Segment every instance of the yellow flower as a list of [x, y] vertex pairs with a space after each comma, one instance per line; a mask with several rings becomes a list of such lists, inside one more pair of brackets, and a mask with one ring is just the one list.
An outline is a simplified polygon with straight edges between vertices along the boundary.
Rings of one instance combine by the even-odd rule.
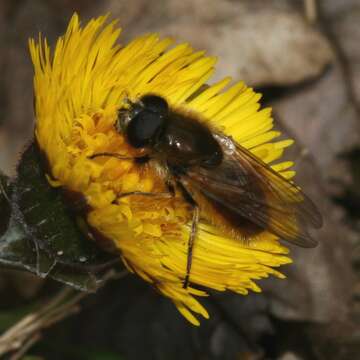
[[[35, 72], [34, 78], [36, 117], [36, 140], [49, 161], [51, 172], [48, 177], [50, 184], [83, 193], [91, 209], [87, 214], [87, 222], [115, 244], [126, 266], [171, 299], [182, 314], [194, 325], [200, 325], [195, 313], [208, 318], [208, 312], [194, 297], [207, 295], [205, 287], [222, 291], [229, 290], [245, 295], [250, 290], [257, 292], [262, 291], [254, 281], [272, 275], [285, 277], [274, 268], [292, 261], [286, 256], [288, 249], [279, 243], [277, 236], [265, 231], [246, 244], [228, 237], [212, 226], [200, 221], [194, 249], [191, 284], [187, 289], [183, 288], [187, 257], [187, 244], [191, 222], [191, 213], [187, 203], [179, 194], [173, 198], [156, 200], [139, 196], [117, 197], [122, 193], [132, 191], [158, 192], [166, 191], [166, 187], [151, 168], [138, 165], [131, 161], [107, 157], [89, 158], [93, 154], [105, 152], [134, 155], [136, 151], [130, 147], [114, 127], [119, 109], [126, 98], [137, 99], [144, 94], [155, 93], [165, 98], [172, 107], [194, 112], [224, 132], [268, 164], [279, 158], [292, 140], [272, 142], [280, 133], [272, 130], [273, 122], [270, 109], [259, 110], [260, 96], [241, 82], [228, 86], [232, 79], [226, 78], [202, 91], [202, 87], [213, 74], [216, 58], [205, 56], [203, 51], [194, 51], [189, 44], [173, 45], [172, 38], [159, 39], [158, 34], [148, 34], [137, 38], [124, 47], [117, 43], [120, 31], [114, 22], [106, 24], [106, 17], [102, 16], [81, 27], [78, 16], [74, 14], [64, 36], [60, 37], [52, 54], [46, 41], [40, 37], [38, 43], [30, 39], [30, 50]], [[271, 167], [287, 178], [293, 177], [292, 162], [282, 162]]]

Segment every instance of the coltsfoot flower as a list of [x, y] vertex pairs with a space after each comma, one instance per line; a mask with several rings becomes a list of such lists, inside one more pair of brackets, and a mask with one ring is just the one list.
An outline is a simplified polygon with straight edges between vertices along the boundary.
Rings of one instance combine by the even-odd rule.
[[36, 119], [35, 140], [48, 159], [49, 169], [48, 179], [51, 185], [82, 194], [87, 202], [86, 220], [90, 227], [112, 241], [128, 269], [138, 275], [172, 300], [180, 312], [194, 325], [199, 325], [196, 313], [208, 318], [208, 312], [196, 299], [207, 295], [206, 288], [222, 291], [229, 290], [245, 295], [250, 291], [262, 291], [254, 281], [272, 275], [285, 278], [276, 268], [291, 262], [287, 248], [280, 244], [277, 236], [264, 230], [253, 239], [243, 242], [223, 234], [219, 229], [200, 219], [194, 250], [190, 286], [183, 288], [187, 259], [187, 246], [192, 217], [189, 205], [180, 194], [170, 198], [155, 198], [140, 196], [119, 197], [124, 193], [136, 191], [145, 192], [167, 192], [166, 186], [155, 170], [148, 166], [142, 166], [130, 160], [107, 157], [90, 158], [96, 153], [117, 153], [132, 157], [138, 153], [115, 128], [119, 110], [126, 99], [135, 100], [146, 94], [156, 94], [162, 97], [174, 108], [194, 112], [240, 144], [287, 179], [293, 178], [292, 162], [273, 163], [293, 141], [289, 140], [274, 141], [281, 133], [272, 130], [273, 122], [270, 108], [260, 110], [260, 96], [241, 82], [229, 86], [231, 79], [226, 78], [204, 89], [214, 70], [215, 58], [205, 56], [203, 51], [195, 51], [186, 43], [174, 46], [171, 38], [160, 39], [156, 33], [140, 36], [124, 46], [117, 43], [121, 31], [114, 22], [106, 23], [106, 16], [99, 17], [82, 26], [76, 13], [71, 20], [65, 35], [59, 38], [53, 51], [40, 35], [38, 42], [30, 39], [30, 50], [35, 72], [34, 80]]

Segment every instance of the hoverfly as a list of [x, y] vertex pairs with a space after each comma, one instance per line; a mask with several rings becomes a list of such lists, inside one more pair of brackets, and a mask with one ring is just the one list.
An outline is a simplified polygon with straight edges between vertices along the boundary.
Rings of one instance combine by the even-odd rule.
[[[193, 246], [200, 218], [219, 228], [226, 234], [234, 238], [247, 239], [265, 230], [270, 232], [291, 243], [304, 247], [314, 247], [317, 243], [308, 233], [308, 228], [320, 228], [322, 224], [322, 217], [313, 203], [296, 185], [283, 177], [231, 138], [202, 122], [194, 115], [185, 115], [169, 106], [165, 99], [157, 95], [150, 94], [142, 96], [137, 102], [128, 102], [128, 108], [120, 110], [116, 125], [117, 131], [123, 134], [131, 147], [145, 150], [146, 155], [133, 159], [140, 164], [151, 163], [165, 170], [169, 193], [175, 194], [177, 188], [193, 210], [191, 231], [189, 236], [187, 264], [183, 287], [188, 287], [191, 268]], [[117, 154], [100, 153], [92, 156], [113, 156], [123, 159], [130, 159]], [[138, 195], [143, 193], [133, 192]]]

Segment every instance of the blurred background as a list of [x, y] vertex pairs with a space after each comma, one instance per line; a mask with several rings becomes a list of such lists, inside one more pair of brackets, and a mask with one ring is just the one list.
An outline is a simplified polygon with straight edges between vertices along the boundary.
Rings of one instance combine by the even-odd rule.
[[[360, 66], [360, 0], [131, 0], [107, 0], [90, 2], [83, 0], [0, 0], [0, 169], [14, 176], [15, 165], [21, 151], [31, 139], [33, 131], [32, 88], [33, 72], [28, 53], [27, 40], [40, 32], [46, 35], [51, 45], [63, 33], [73, 12], [77, 11], [84, 22], [92, 17], [109, 12], [123, 28], [122, 42], [145, 32], [158, 32], [162, 35], [171, 35], [219, 57], [218, 70], [214, 80], [230, 74], [236, 80], [242, 80], [263, 94], [263, 106], [272, 106], [277, 128], [296, 140], [296, 145], [287, 151], [287, 156], [296, 161], [299, 183], [319, 207], [324, 216], [325, 226], [316, 236], [321, 244], [315, 249], [291, 249], [295, 264], [280, 269], [287, 275], [288, 280], [268, 279], [259, 282], [264, 293], [245, 296], [215, 293], [204, 302], [211, 315], [211, 320], [202, 322], [201, 328], [194, 328], [183, 319], [172, 304], [134, 276], [111, 281], [94, 295], [86, 296], [76, 309], [76, 313], [38, 333], [23, 352], [4, 358], [33, 360], [48, 359], [132, 360], [137, 359], [355, 359], [360, 357]], [[22, 272], [0, 271], [0, 332], [5, 331], [27, 314], [37, 310], [46, 301], [61, 290], [63, 286], [51, 280], [43, 280]]]

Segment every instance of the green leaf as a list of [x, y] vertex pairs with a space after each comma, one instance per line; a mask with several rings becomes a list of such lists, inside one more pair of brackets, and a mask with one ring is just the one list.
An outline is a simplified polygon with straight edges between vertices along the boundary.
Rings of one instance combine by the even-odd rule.
[[11, 187], [9, 178], [0, 171], [0, 236], [3, 235], [6, 230], [7, 230], [10, 219], [11, 213], [11, 207], [9, 201], [9, 197], [11, 193]]
[[49, 276], [79, 290], [88, 291], [94, 291], [99, 287], [105, 269], [111, 264], [118, 261], [119, 256], [106, 253], [99, 248], [95, 243], [85, 237], [78, 227], [73, 216], [63, 202], [61, 190], [52, 188], [48, 183], [41, 166], [41, 160], [36, 146], [32, 143], [24, 154], [18, 167], [18, 177], [12, 182], [4, 175], [0, 175], [0, 203], [1, 207], [0, 236], [0, 265], [29, 271], [43, 278]]
[[36, 240], [41, 249], [47, 252], [50, 257], [63, 264], [70, 265], [79, 265], [82, 267], [85, 265], [100, 265], [109, 261], [109, 256], [100, 250], [96, 243], [87, 238], [80, 230], [76, 222], [77, 214], [71, 212], [71, 209], [64, 204], [63, 195], [63, 190], [58, 188], [54, 188], [49, 185], [42, 167], [42, 160], [37, 146], [33, 142], [24, 153], [18, 168], [18, 176], [15, 185], [15, 198], [23, 217], [24, 222]]
[[0, 263], [3, 267], [29, 271], [40, 277], [44, 278], [48, 276], [54, 279], [64, 283], [78, 290], [85, 291], [95, 291], [99, 286], [101, 282], [101, 272], [90, 271], [83, 269], [76, 269], [70, 266], [63, 265], [50, 258], [47, 253], [38, 248], [24, 228], [22, 224], [18, 222], [15, 216], [12, 215], [7, 232], [0, 238]]

